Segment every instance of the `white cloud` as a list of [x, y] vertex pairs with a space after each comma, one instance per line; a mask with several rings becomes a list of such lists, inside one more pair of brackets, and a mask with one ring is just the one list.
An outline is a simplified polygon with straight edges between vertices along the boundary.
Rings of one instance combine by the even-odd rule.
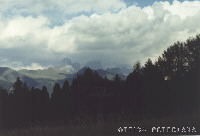
[[44, 69], [46, 68], [37, 63], [33, 63], [29, 66], [23, 67], [28, 70], [33, 70]]
[[1, 59], [0, 57], [0, 63], [1, 67], [10, 67], [16, 70], [24, 69], [33, 70], [44, 69], [48, 67], [43, 66], [39, 65], [41, 64], [35, 63], [34, 62], [29, 65], [26, 65], [19, 61], [12, 61], [12, 62], [7, 59], [2, 57]]
[[164, 9], [168, 10], [172, 15], [176, 15], [182, 18], [183, 19], [187, 18], [188, 16], [192, 16], [196, 14], [199, 14], [199, 8], [197, 8], [200, 2], [199, 1], [195, 1], [191, 2], [187, 1], [182, 2], [182, 3], [177, 0], [174, 0], [172, 5], [169, 5], [169, 3], [165, 3], [164, 5]]
[[[45, 66], [53, 63], [57, 60], [63, 57], [68, 57], [80, 62], [85, 62], [94, 59], [102, 60], [107, 65], [124, 64], [128, 64], [132, 65], [138, 59], [142, 61], [146, 60], [148, 57], [152, 58], [156, 58], [169, 46], [178, 40], [185, 41], [188, 37], [193, 36], [200, 32], [200, 25], [199, 21], [200, 15], [200, 2], [198, 1], [189, 2], [189, 1], [182, 2], [174, 1], [172, 5], [168, 2], [156, 2], [151, 6], [141, 8], [133, 5], [133, 6], [126, 7], [124, 3], [118, 0], [104, 1], [95, 1], [91, 0], [75, 2], [71, 0], [61, 1], [55, 1], [51, 0], [46, 6], [49, 10], [51, 9], [60, 8], [60, 14], [68, 12], [70, 14], [84, 11], [87, 12], [93, 11], [92, 16], [80, 15], [65, 21], [63, 25], [55, 26], [50, 27], [51, 21], [46, 14], [41, 14], [42, 11], [47, 10], [42, 6], [37, 5], [39, 1], [34, 4], [37, 7], [39, 15], [34, 15], [22, 16], [20, 10], [25, 10], [32, 11], [32, 9], [22, 8], [27, 6], [26, 3], [21, 5], [22, 7], [16, 14], [10, 17], [3, 15], [0, 16], [0, 52], [2, 56], [12, 62], [19, 61], [25, 66], [27, 65], [33, 68], [39, 67], [39, 65]], [[0, 10], [6, 10], [1, 7]], [[4, 62], [0, 60], [1, 64]], [[54, 5], [48, 5], [54, 3]], [[35, 14], [37, 12], [33, 10]]]
[[34, 30], [36, 29], [38, 30], [42, 27], [48, 24], [47, 21], [47, 19], [43, 17], [34, 18], [30, 16], [28, 17], [18, 17], [11, 19], [13, 20], [8, 21], [6, 28], [2, 33], [5, 34], [1, 37], [4, 38], [9, 37], [11, 38], [17, 36], [24, 36], [29, 34], [35, 32]]
[[11, 14], [36, 14], [36, 15], [40, 14], [44, 12], [48, 12], [55, 11], [61, 12], [67, 15], [70, 14], [76, 14], [82, 12], [94, 12], [101, 13], [109, 11], [110, 13], [110, 11], [114, 12], [126, 7], [126, 4], [123, 2], [119, 0], [112, 0], [106, 1], [108, 0], [74, 0], [46, 0], [40, 1], [42, 0], [25, 0], [27, 1], [21, 0], [16, 1], [12, 0], [8, 0], [10, 1], [0, 1], [0, 3], [2, 6], [0, 7], [0, 11], [5, 12], [7, 12]]

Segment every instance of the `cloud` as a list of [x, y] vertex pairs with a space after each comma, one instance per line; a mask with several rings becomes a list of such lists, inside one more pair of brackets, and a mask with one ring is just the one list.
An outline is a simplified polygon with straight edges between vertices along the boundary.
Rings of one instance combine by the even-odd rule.
[[7, 59], [3, 58], [2, 59], [1, 57], [0, 62], [1, 67], [10, 67], [15, 69], [16, 70], [25, 69], [30, 70], [34, 70], [43, 69], [48, 68], [40, 65], [41, 64], [35, 63], [34, 62], [29, 65], [25, 65], [22, 63], [18, 61], [12, 61], [12, 62]]
[[20, 15], [38, 15], [43, 14], [50, 15], [52, 12], [61, 13], [65, 15], [75, 14], [83, 12], [94, 12], [98, 13], [111, 12], [115, 12], [120, 10], [121, 9], [126, 7], [126, 4], [120, 0], [108, 0], [110, 1], [104, 0], [56, 0], [42, 0], [44, 1], [38, 0], [26, 0], [28, 1], [20, 0], [16, 1], [14, 0], [9, 0], [5, 1], [0, 1], [0, 3], [2, 6], [0, 7], [0, 11], [4, 13], [5, 14], [11, 15], [15, 14]]
[[18, 1], [12, 0], [1, 0], [0, 3], [0, 15], [2, 15], [10, 19], [11, 18], [17, 16], [22, 16], [26, 17], [28, 16], [32, 16], [37, 17], [35, 16], [45, 15], [51, 23], [50, 26], [59, 25], [61, 25], [65, 23], [66, 19], [69, 19], [84, 13], [85, 14], [89, 15], [93, 13], [103, 14], [105, 12], [117, 12], [122, 9], [126, 8], [126, 4], [120, 0], [108, 0], [110, 1], [104, 0], [53, 0], [25, 0], [27, 1], [21, 0], [16, 0]]
[[199, 3], [199, 1], [194, 1], [192, 2], [186, 1], [182, 3], [177, 0], [174, 0], [172, 5], [167, 4], [165, 3], [164, 9], [168, 10], [172, 15], [176, 15], [182, 18], [183, 19], [187, 18], [188, 16], [192, 16], [196, 14], [199, 14], [199, 9], [197, 7], [199, 6], [197, 6]]
[[32, 70], [44, 69], [46, 67], [44, 67], [37, 63], [33, 63], [29, 66], [24, 67], [25, 69]]
[[[43, 5], [39, 6], [40, 1], [33, 3], [33, 7], [36, 6], [37, 12], [32, 9], [27, 8], [31, 2], [20, 4], [13, 1], [16, 6], [16, 14], [12, 15], [10, 10], [9, 16], [4, 15], [4, 12], [0, 17], [0, 51], [1, 57], [11, 62], [19, 62], [23, 66], [30, 66], [34, 67], [33, 64], [41, 65], [41, 67], [52, 65], [61, 58], [68, 57], [75, 61], [82, 63], [84, 63], [93, 59], [101, 60], [105, 66], [113, 66], [121, 64], [128, 64], [133, 65], [137, 60], [141, 60], [143, 62], [148, 58], [155, 59], [169, 46], [178, 41], [185, 41], [188, 37], [193, 36], [200, 32], [200, 25], [199, 21], [200, 15], [200, 1], [195, 1], [191, 2], [187, 1], [183, 2], [175, 1], [171, 4], [168, 2], [156, 2], [151, 6], [141, 8], [134, 5], [126, 7], [126, 4], [121, 1], [116, 0], [106, 1], [93, 1], [91, 0], [76, 2], [68, 0], [64, 1], [56, 1], [50, 0], [47, 4], [49, 12], [60, 7], [59, 14], [70, 15], [80, 13], [76, 15], [69, 19], [66, 17], [63, 23], [58, 25], [52, 25], [52, 19], [43, 11], [48, 11]], [[9, 12], [1, 6], [0, 10], [7, 12]], [[26, 16], [22, 16], [25, 12], [30, 13]], [[1, 64], [5, 63], [2, 58], [0, 60]], [[92, 12], [89, 14], [81, 13], [82, 12]], [[11, 3], [10, 7], [13, 7]]]

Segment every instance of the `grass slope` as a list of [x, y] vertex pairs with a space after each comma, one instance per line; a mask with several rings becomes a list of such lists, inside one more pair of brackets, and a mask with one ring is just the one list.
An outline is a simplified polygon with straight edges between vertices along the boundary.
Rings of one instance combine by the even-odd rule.
[[37, 70], [27, 70], [25, 69], [17, 71], [24, 75], [29, 76], [29, 77], [37, 79], [38, 78], [43, 78], [47, 79], [58, 80], [66, 78], [68, 73], [62, 73], [64, 72], [51, 68], [47, 68], [49, 69]]

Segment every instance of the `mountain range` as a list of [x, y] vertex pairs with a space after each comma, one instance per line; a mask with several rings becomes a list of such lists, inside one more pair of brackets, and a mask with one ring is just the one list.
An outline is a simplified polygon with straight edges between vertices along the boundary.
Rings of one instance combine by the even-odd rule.
[[16, 80], [17, 77], [20, 77], [21, 80], [26, 83], [26, 85], [30, 88], [34, 86], [40, 88], [44, 85], [48, 88], [49, 92], [51, 92], [53, 87], [55, 83], [59, 83], [62, 85], [66, 79], [70, 83], [72, 83], [73, 79], [79, 74], [79, 75], [84, 73], [85, 69], [89, 67], [90, 68], [94, 71], [95, 71], [102, 77], [106, 77], [111, 80], [113, 79], [116, 74], [118, 74], [123, 81], [126, 78], [128, 71], [130, 74], [131, 70], [127, 68], [125, 70], [121, 68], [111, 68], [103, 69], [102, 65], [100, 61], [90, 61], [81, 67], [79, 63], [73, 63], [70, 59], [66, 58], [60, 62], [60, 63], [53, 67], [50, 67], [46, 69], [30, 70], [25, 69], [17, 70], [7, 67], [0, 67], [0, 86], [7, 89], [11, 89], [13, 84]]

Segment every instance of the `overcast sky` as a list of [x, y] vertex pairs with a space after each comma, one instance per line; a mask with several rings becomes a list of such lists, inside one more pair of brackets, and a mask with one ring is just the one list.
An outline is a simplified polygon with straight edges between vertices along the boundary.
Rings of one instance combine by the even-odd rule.
[[0, 0], [0, 66], [8, 66], [17, 69], [24, 68], [31, 69], [35, 69], [47, 67], [53, 65], [58, 61], [65, 57], [69, 58], [74, 62], [78, 62], [83, 64], [91, 60], [100, 60], [107, 67], [115, 66], [125, 64], [133, 65], [138, 59], [142, 62], [148, 58], [156, 59], [168, 47], [177, 41], [184, 41], [189, 37], [193, 37], [200, 32], [200, 1], [180, 1], [174, 0], [158, 2], [151, 0], [66, 0]]

